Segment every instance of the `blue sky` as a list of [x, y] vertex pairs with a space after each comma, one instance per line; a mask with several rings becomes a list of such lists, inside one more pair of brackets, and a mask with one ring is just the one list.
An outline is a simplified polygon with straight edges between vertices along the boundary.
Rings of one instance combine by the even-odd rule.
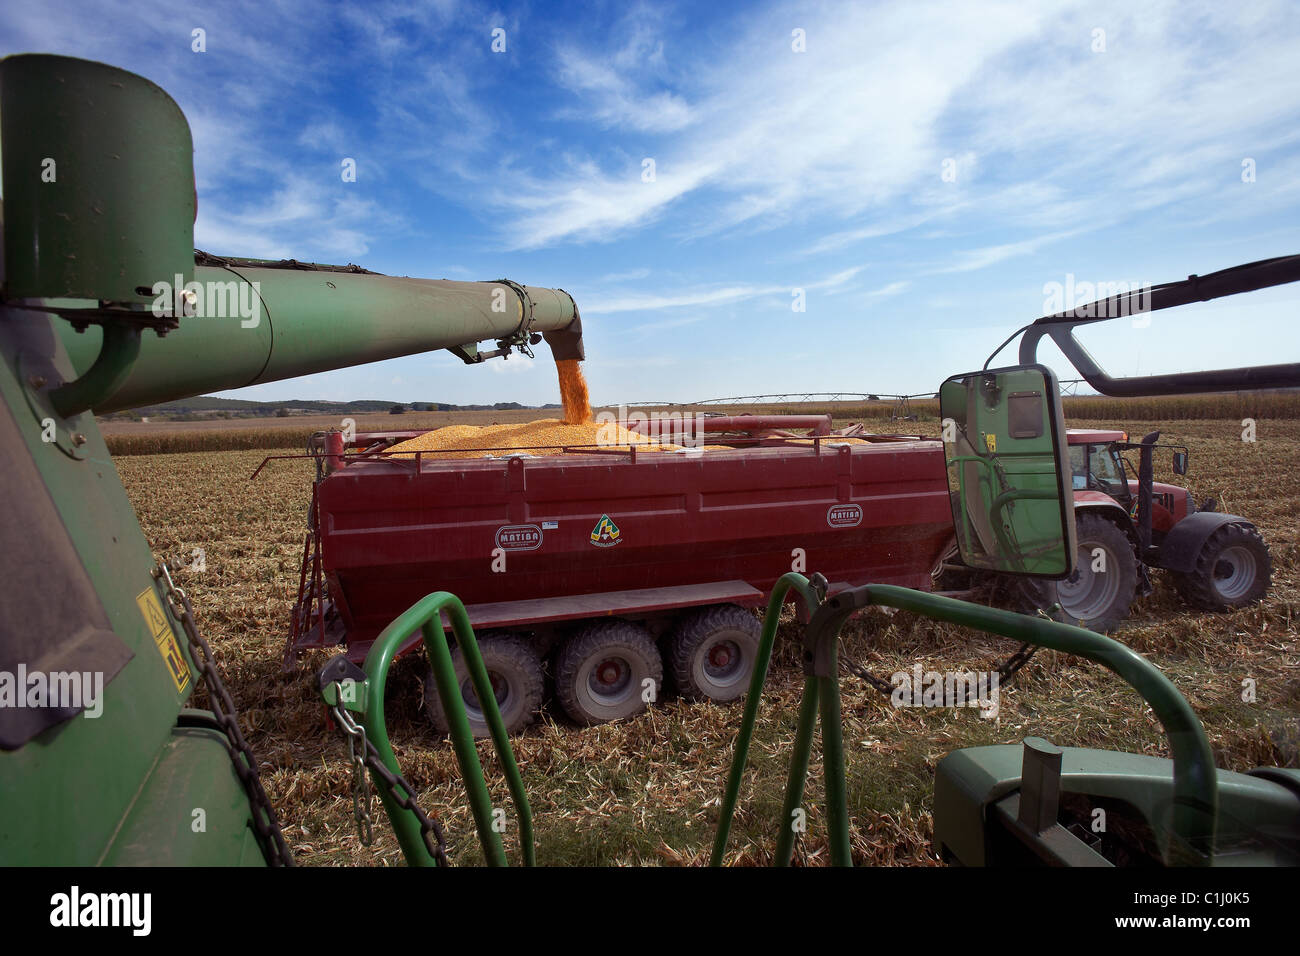
[[[843, 390], [889, 393], [932, 391], [946, 375], [975, 368], [1008, 333], [1042, 313], [1048, 282], [1162, 282], [1300, 249], [1300, 16], [1295, 2], [1121, 3], [524, 4], [499, 7], [472, 2], [313, 4], [275, 0], [186, 5], [140, 0], [8, 4], [0, 14], [0, 52], [52, 52], [99, 60], [148, 76], [178, 100], [194, 131], [199, 207], [195, 244], [217, 254], [355, 262], [381, 272], [436, 278], [513, 280], [571, 291], [583, 314], [593, 401], [684, 400], [769, 392]], [[1088, 340], [1105, 365], [1130, 373], [1300, 360], [1300, 289], [1292, 287], [1153, 316], [1145, 328], [1119, 320]], [[235, 397], [556, 402], [555, 372], [544, 349], [538, 359], [466, 367], [442, 352], [241, 390]], [[356, 183], [339, 176], [342, 158], [356, 159]], [[206, 31], [206, 53], [191, 52], [193, 29]], [[492, 52], [493, 29], [505, 30], [505, 52]], [[796, 288], [804, 291], [805, 312], [792, 311]], [[654, 182], [644, 182], [645, 159], [654, 159]]]

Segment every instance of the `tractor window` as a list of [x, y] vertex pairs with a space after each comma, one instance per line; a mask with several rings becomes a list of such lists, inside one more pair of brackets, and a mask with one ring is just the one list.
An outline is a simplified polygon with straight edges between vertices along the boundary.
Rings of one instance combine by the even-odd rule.
[[1069, 460], [1072, 478], [1072, 489], [1077, 490], [1084, 490], [1087, 486], [1087, 476], [1088, 470], [1084, 446], [1078, 445], [1071, 445], [1068, 450], [1069, 454]]
[[1123, 473], [1117, 463], [1109, 445], [1091, 445], [1089, 449], [1089, 467], [1094, 487], [1113, 496], [1125, 494], [1127, 490], [1127, 483]]

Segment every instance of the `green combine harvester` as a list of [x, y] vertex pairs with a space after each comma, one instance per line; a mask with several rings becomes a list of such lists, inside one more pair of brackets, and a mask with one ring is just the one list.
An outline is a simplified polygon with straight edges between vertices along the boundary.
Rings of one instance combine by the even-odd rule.
[[[197, 629], [188, 598], [148, 548], [93, 415], [445, 347], [471, 365], [546, 341], [557, 359], [583, 358], [581, 321], [567, 293], [500, 280], [476, 283], [386, 277], [354, 267], [213, 257], [192, 248], [196, 198], [189, 127], [173, 100], [147, 80], [104, 64], [27, 54], [0, 61], [0, 139], [3, 145], [4, 271], [0, 307], [0, 486], [8, 497], [0, 553], [0, 863], [14, 865], [289, 865], [293, 862], [210, 648]], [[789, 574], [771, 596], [714, 845], [713, 863], [723, 863], [782, 604], [789, 597], [802, 605], [805, 683], [782, 820], [775, 821], [777, 863], [789, 863], [817, 721], [821, 722], [832, 863], [850, 863], [837, 652], [839, 628], [858, 609], [881, 604], [1088, 658], [1117, 673], [1150, 703], [1169, 735], [1173, 760], [1057, 747], [1045, 741], [957, 751], [940, 762], [935, 797], [936, 849], [961, 864], [1282, 864], [1300, 861], [1300, 771], [1265, 769], [1245, 775], [1216, 770], [1204, 731], [1178, 690], [1152, 665], [1114, 640], [1078, 628], [887, 585], [829, 594], [821, 577]], [[1073, 340], [1073, 316], [1045, 316], [1024, 335], [1019, 365], [953, 376], [940, 389], [957, 539], [968, 567], [1055, 580], [1072, 573], [1076, 550], [1059, 390], [1054, 374], [1035, 362], [1038, 339], [1050, 335], [1094, 387], [1107, 394], [1161, 394], [1299, 385], [1298, 365], [1111, 380]], [[439, 591], [416, 603], [382, 632], [362, 668], [336, 657], [319, 674], [320, 691], [351, 744], [359, 808], [372, 781], [411, 865], [445, 865], [443, 834], [402, 777], [388, 739], [382, 706], [388, 670], [399, 647], [421, 632], [487, 863], [507, 862], [441, 622], [446, 613], [489, 725], [513, 798], [522, 861], [534, 861], [531, 811], [465, 608], [455, 596]], [[1152, 309], [1300, 280], [1300, 258], [1292, 255], [1154, 289]], [[186, 706], [199, 683], [206, 685], [210, 711]], [[1087, 826], [1099, 808], [1114, 822], [1102, 835]]]

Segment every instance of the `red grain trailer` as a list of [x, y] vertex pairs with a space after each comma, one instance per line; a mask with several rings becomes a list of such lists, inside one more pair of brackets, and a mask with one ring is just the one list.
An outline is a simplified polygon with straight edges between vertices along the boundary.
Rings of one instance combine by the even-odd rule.
[[[939, 441], [851, 432], [865, 441], [850, 444], [829, 433], [829, 416], [803, 440], [773, 429], [784, 420], [769, 416], [738, 427], [733, 418], [706, 425], [707, 429], [747, 427], [744, 434], [710, 435], [708, 443], [734, 446], [732, 450], [652, 452], [630, 448], [576, 447], [546, 458], [513, 453], [498, 458], [382, 457], [385, 448], [418, 432], [360, 433], [346, 448], [340, 432], [319, 435], [320, 460], [286, 667], [305, 649], [346, 643], [349, 658], [360, 663], [376, 636], [397, 614], [431, 591], [450, 590], [467, 606], [506, 722], [512, 731], [529, 724], [540, 706], [547, 660], [558, 700], [572, 719], [588, 724], [636, 714], [657, 697], [666, 672], [683, 696], [726, 701], [744, 695], [757, 646], [759, 622], [748, 608], [763, 605], [775, 580], [791, 569], [823, 573], [833, 591], [871, 582], [930, 589], [932, 571], [953, 540], [943, 448]], [[476, 732], [485, 728], [468, 680], [462, 686]], [[428, 707], [432, 720], [441, 719], [440, 706]]]

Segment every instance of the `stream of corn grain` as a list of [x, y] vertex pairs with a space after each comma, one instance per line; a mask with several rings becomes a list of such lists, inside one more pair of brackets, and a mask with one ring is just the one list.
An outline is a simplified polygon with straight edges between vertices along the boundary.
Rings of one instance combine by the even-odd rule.
[[570, 425], [583, 424], [592, 420], [587, 383], [578, 361], [574, 359], [556, 360], [557, 371], [564, 410], [564, 422]]

